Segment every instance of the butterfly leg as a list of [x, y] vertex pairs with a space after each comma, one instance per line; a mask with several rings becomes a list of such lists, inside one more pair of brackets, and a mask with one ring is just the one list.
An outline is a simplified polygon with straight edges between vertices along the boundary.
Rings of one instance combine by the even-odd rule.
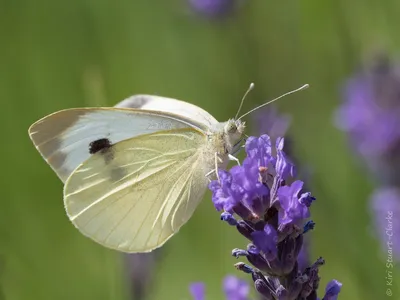
[[215, 169], [214, 169], [204, 175], [209, 179], [210, 183], [211, 181], [211, 179], [209, 177], [211, 174], [216, 173], [216, 176], [219, 182], [220, 182], [220, 180], [218, 172], [218, 162], [222, 162], [221, 158], [219, 156], [218, 158], [218, 153], [215, 153]]
[[218, 158], [219, 160], [218, 154], [219, 153], [215, 152], [215, 171], [218, 182], [220, 183], [220, 180], [218, 172]]
[[213, 170], [212, 170], [209, 172], [205, 174], [205, 175], [209, 181], [210, 183], [212, 181], [209, 176], [215, 172], [214, 168]]

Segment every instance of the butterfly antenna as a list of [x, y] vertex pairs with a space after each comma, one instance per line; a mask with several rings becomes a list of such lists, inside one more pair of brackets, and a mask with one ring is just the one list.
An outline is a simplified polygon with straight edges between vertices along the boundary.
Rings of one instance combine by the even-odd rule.
[[239, 108], [235, 117], [235, 121], [237, 118], [237, 117], [239, 114], [245, 99], [248, 94], [254, 87], [254, 83], [251, 83], [249, 87], [245, 93], [241, 101]]
[[302, 90], [307, 89], [309, 86], [309, 84], [306, 84], [294, 90], [288, 92], [272, 100], [268, 101], [268, 102], [256, 107], [243, 115], [237, 120], [239, 120], [251, 113], [258, 109], [263, 107], [276, 101], [284, 97]]

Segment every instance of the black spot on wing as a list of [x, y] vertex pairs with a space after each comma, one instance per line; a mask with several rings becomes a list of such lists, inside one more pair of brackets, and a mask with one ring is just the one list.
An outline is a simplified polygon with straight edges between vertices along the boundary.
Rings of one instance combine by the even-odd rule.
[[110, 140], [106, 138], [101, 138], [90, 143], [89, 146], [89, 153], [92, 154], [98, 153], [102, 154], [106, 163], [109, 163], [114, 157], [114, 155], [112, 147], [113, 146]]
[[105, 138], [101, 138], [90, 143], [89, 146], [89, 153], [94, 154], [99, 153], [103, 158], [105, 163], [108, 165], [110, 174], [109, 175], [112, 181], [117, 182], [123, 178], [127, 175], [126, 170], [122, 167], [118, 166], [114, 166], [110, 164], [114, 157], [114, 152], [113, 145], [109, 139]]
[[107, 152], [112, 146], [111, 142], [109, 139], [105, 138], [102, 138], [91, 142], [89, 145], [89, 153], [92, 154], [96, 153], [100, 151], [103, 153]]

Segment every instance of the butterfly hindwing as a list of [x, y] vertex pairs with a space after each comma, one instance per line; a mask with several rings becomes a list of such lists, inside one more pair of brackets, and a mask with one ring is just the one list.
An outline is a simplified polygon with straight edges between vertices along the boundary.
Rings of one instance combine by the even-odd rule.
[[66, 182], [64, 190], [64, 202], [69, 217], [74, 224], [81, 232], [104, 246], [126, 252], [147, 252], [161, 246], [190, 218], [204, 194], [208, 181], [204, 175], [214, 167], [204, 164], [202, 150], [204, 146], [206, 137], [202, 132], [191, 128], [169, 130], [140, 136], [119, 142], [102, 152], [98, 152], [93, 155], [73, 172]]

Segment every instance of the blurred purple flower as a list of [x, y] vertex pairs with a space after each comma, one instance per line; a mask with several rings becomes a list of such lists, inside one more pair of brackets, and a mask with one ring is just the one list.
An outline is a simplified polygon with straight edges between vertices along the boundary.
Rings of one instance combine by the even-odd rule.
[[394, 258], [395, 259], [400, 262], [400, 189], [395, 187], [384, 187], [376, 190], [371, 197], [371, 202], [372, 214], [374, 217], [377, 230], [377, 234], [382, 243], [382, 248], [385, 253], [390, 253], [392, 257], [388, 263], [393, 263]]
[[[346, 82], [343, 95], [343, 102], [336, 114], [336, 125], [347, 133], [352, 146], [362, 159], [364, 164], [369, 168], [370, 174], [374, 175], [378, 186], [371, 198], [371, 205], [379, 237], [382, 241], [385, 253], [388, 248], [387, 242], [388, 238], [386, 228], [389, 224], [386, 219], [390, 210], [394, 214], [400, 213], [400, 101], [400, 64], [391, 60], [385, 55], [378, 55], [372, 60], [365, 67]], [[400, 225], [393, 216], [393, 253], [399, 260], [400, 256]]]
[[377, 57], [371, 64], [346, 81], [343, 93], [343, 102], [337, 111], [335, 117], [335, 121], [338, 127], [349, 134], [349, 140], [353, 147], [361, 156], [374, 173], [379, 174], [379, 179], [387, 183], [395, 182], [399, 185], [400, 155], [400, 65], [392, 63], [387, 57], [382, 55]]
[[193, 300], [205, 300], [205, 287], [204, 283], [198, 282], [194, 282], [196, 283], [192, 283], [189, 288], [191, 294], [193, 298]]
[[286, 114], [279, 114], [277, 108], [273, 105], [269, 105], [254, 112], [252, 120], [254, 130], [253, 131], [255, 135], [268, 134], [273, 142], [279, 137], [285, 136], [291, 122], [291, 116]]
[[[229, 275], [224, 278], [223, 284], [223, 288], [225, 295], [225, 300], [248, 300], [248, 295], [250, 291], [249, 284], [243, 280], [231, 275]], [[191, 284], [189, 288], [190, 292], [192, 296], [193, 300], [206, 300], [205, 293], [205, 288], [204, 284], [200, 282], [196, 282]]]
[[245, 281], [240, 279], [235, 276], [231, 275], [229, 275], [225, 277], [223, 285], [224, 292], [227, 300], [246, 300], [248, 299], [248, 295], [250, 291], [250, 287], [248, 283]]
[[145, 299], [154, 276], [154, 270], [159, 258], [160, 252], [158, 248], [156, 251], [149, 253], [144, 253], [126, 254], [127, 269], [128, 275], [131, 291], [132, 298], [138, 300]]
[[[310, 267], [299, 269], [298, 262], [298, 257], [303, 244], [304, 234], [314, 228], [315, 222], [305, 220], [310, 216], [309, 208], [315, 199], [311, 194], [303, 189], [304, 183], [299, 180], [294, 180], [294, 165], [287, 157], [283, 150], [283, 138], [277, 138], [275, 149], [272, 149], [271, 140], [267, 134], [259, 137], [248, 137], [245, 147], [247, 155], [242, 165], [233, 167], [230, 171], [219, 171], [219, 180], [212, 181], [209, 186], [212, 193], [212, 200], [217, 210], [224, 210], [221, 215], [221, 219], [233, 226], [251, 242], [246, 250], [237, 248], [232, 250], [232, 255], [237, 258], [244, 257], [255, 267], [241, 263], [234, 265], [241, 271], [251, 274], [256, 290], [266, 299], [316, 299], [316, 291], [320, 279], [318, 275], [319, 267], [325, 263], [321, 257]], [[236, 220], [235, 215], [241, 217]]]
[[192, 8], [197, 12], [202, 15], [209, 17], [217, 17], [225, 15], [229, 13], [234, 9], [236, 0], [189, 0], [189, 3]]

